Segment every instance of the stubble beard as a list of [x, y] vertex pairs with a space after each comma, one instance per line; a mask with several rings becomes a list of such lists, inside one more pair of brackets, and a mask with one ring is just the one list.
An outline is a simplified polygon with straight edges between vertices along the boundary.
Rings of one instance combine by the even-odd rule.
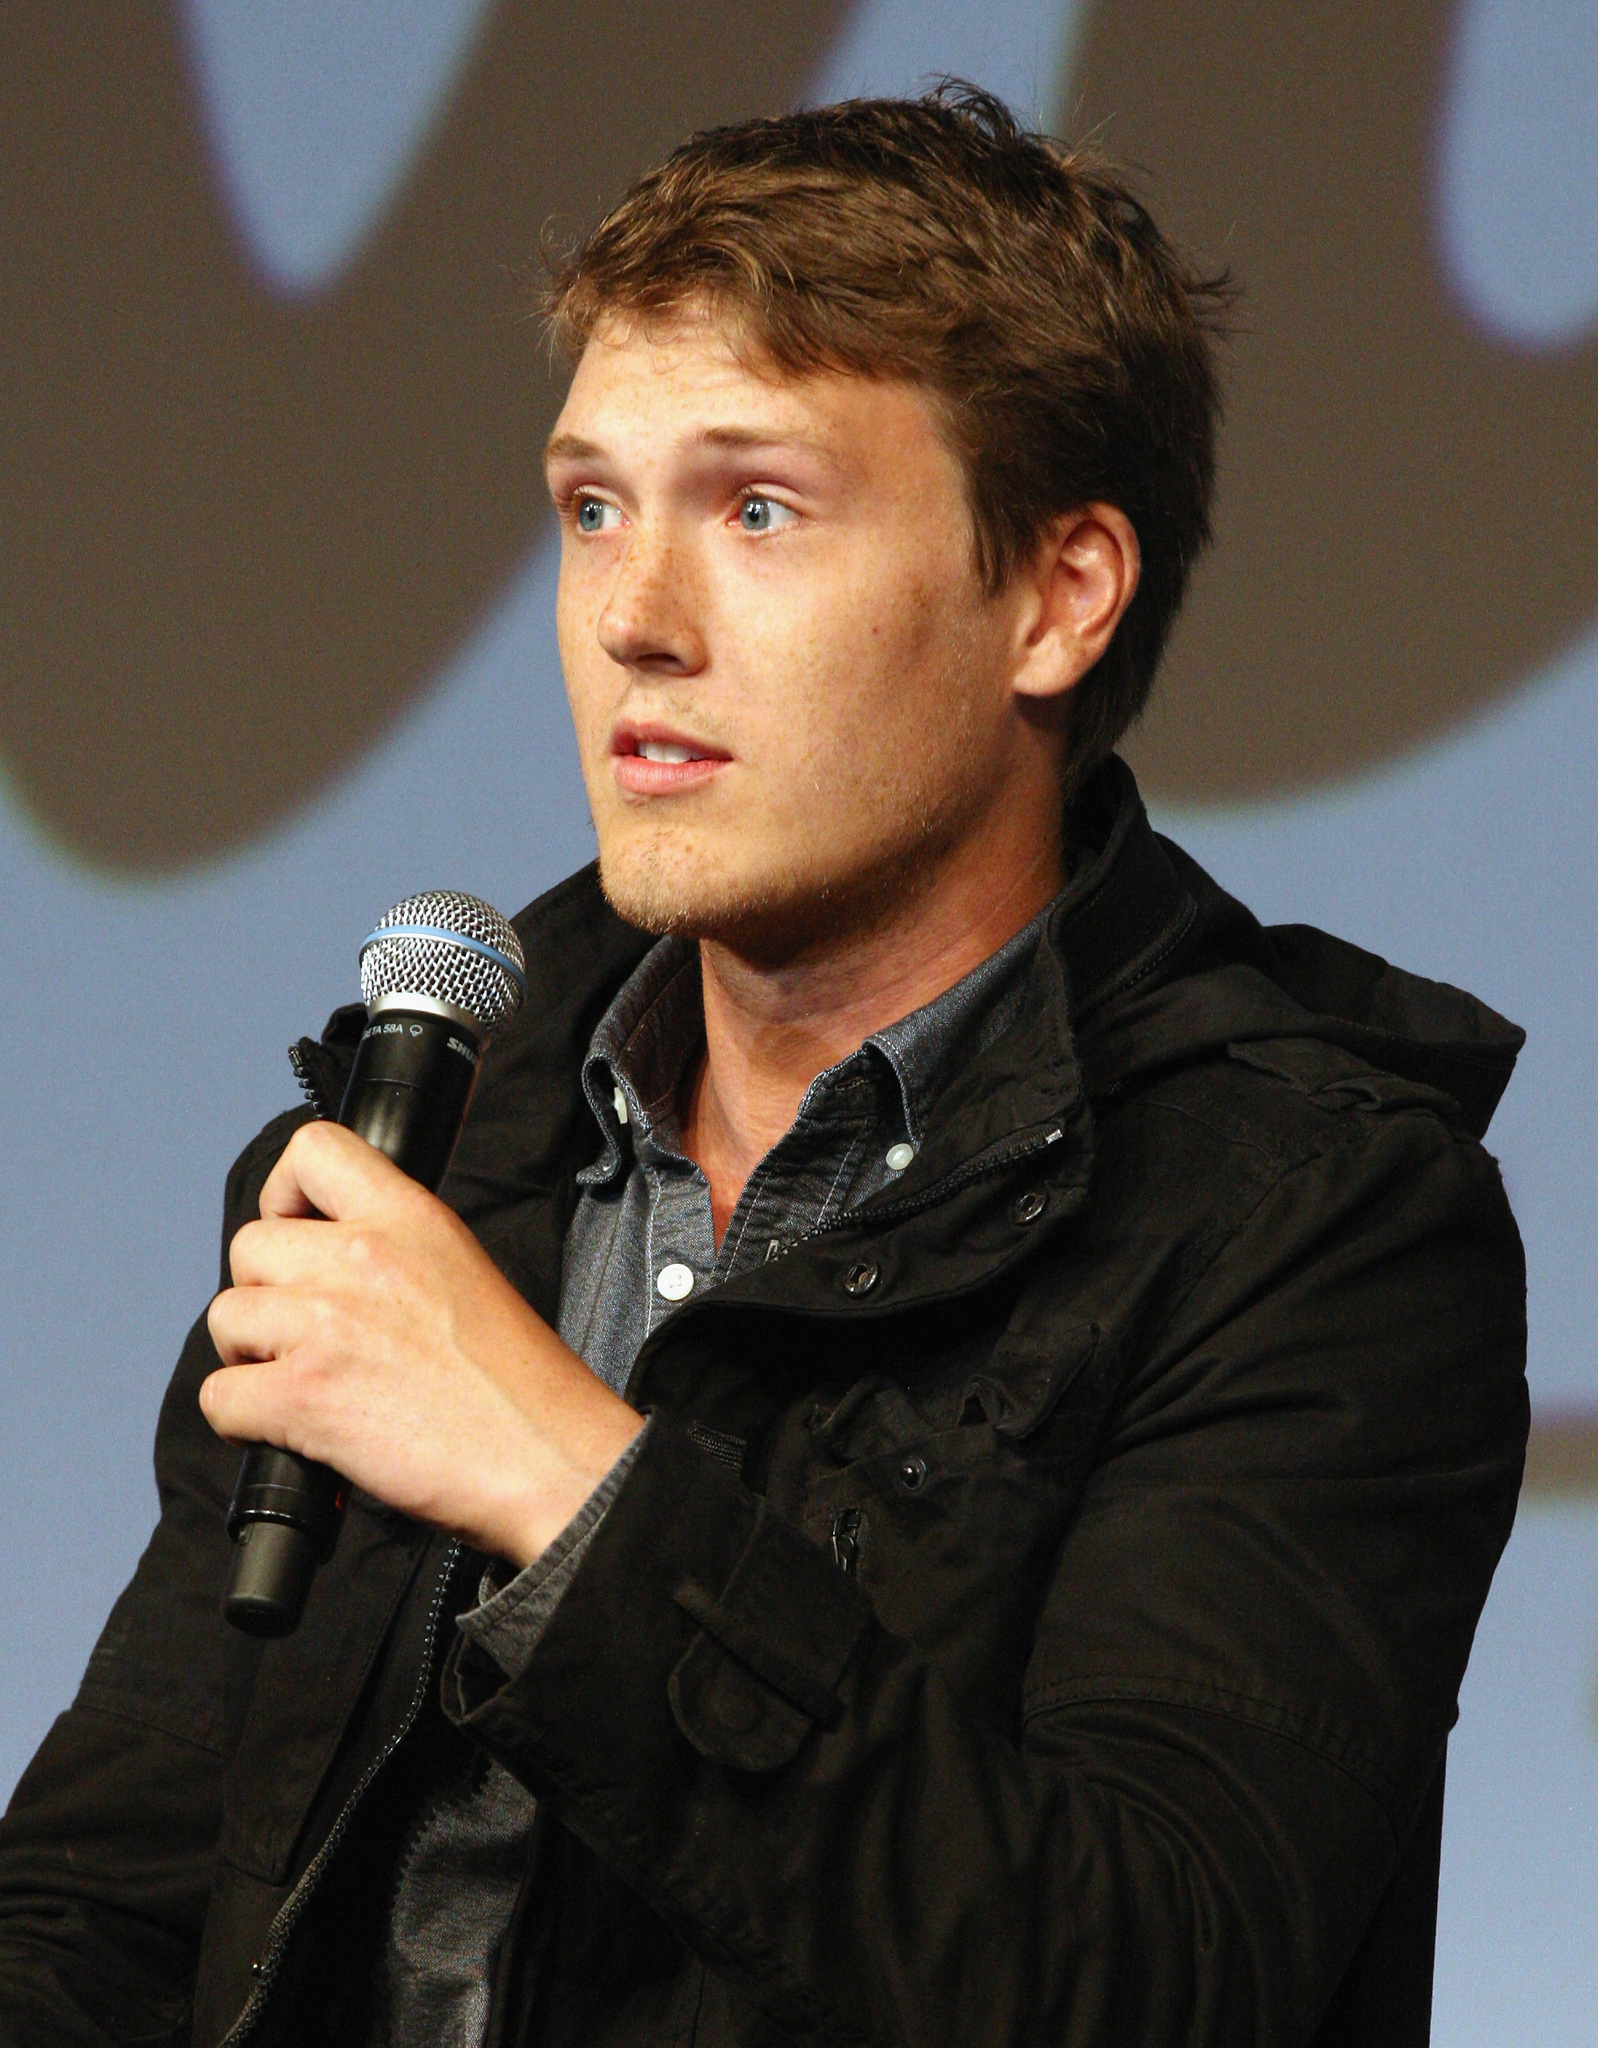
[[926, 801], [900, 822], [893, 839], [871, 846], [864, 857], [820, 866], [798, 859], [774, 862], [761, 872], [743, 874], [716, 861], [684, 836], [669, 832], [619, 852], [600, 851], [600, 883], [607, 901], [623, 920], [646, 932], [717, 944], [754, 964], [777, 967], [888, 931], [914, 900], [926, 892], [969, 821], [969, 790], [945, 792], [943, 802]]

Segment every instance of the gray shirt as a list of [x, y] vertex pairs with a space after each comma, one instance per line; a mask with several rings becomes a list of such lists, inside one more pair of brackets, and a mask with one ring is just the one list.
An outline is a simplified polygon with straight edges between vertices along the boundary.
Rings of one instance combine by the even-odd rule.
[[[857, 1205], [898, 1177], [923, 1143], [932, 1106], [950, 1078], [1013, 1023], [1046, 911], [964, 979], [912, 1015], [872, 1036], [809, 1085], [791, 1128], [758, 1165], [739, 1198], [721, 1246], [715, 1244], [708, 1181], [684, 1150], [678, 1109], [685, 1077], [704, 1041], [698, 947], [666, 937], [647, 954], [601, 1019], [584, 1062], [581, 1082], [604, 1139], [600, 1157], [578, 1176], [582, 1189], [566, 1242], [558, 1326], [561, 1337], [612, 1387], [625, 1391], [644, 1339], [678, 1307]], [[478, 1751], [426, 1801], [401, 1855], [377, 1990], [378, 2020], [370, 2048], [482, 2048], [497, 1958], [519, 1890], [535, 1802], [498, 1763]], [[507, 1584], [491, 1571], [459, 1626], [512, 1677], [522, 1668], [639, 1452], [640, 1435], [554, 1544]]]

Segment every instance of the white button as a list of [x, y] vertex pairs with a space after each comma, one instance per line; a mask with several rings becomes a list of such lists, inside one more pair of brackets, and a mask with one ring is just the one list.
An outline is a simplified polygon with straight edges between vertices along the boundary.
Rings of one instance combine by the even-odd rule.
[[659, 1294], [668, 1301], [677, 1302], [687, 1297], [694, 1285], [693, 1271], [685, 1264], [674, 1262], [665, 1266], [658, 1275], [656, 1284]]
[[621, 1086], [617, 1085], [614, 1090], [613, 1101], [615, 1112], [619, 1122], [625, 1126], [629, 1121], [626, 1097]]
[[897, 1173], [905, 1170], [912, 1162], [915, 1156], [915, 1146], [905, 1142], [900, 1142], [890, 1146], [885, 1155], [885, 1162], [889, 1169]]

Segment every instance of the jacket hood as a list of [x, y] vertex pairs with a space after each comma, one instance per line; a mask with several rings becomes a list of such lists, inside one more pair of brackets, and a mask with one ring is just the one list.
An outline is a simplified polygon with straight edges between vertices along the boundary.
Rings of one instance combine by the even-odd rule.
[[1077, 1016], [1078, 1047], [1092, 1095], [1115, 1092], [1152, 1070], [1276, 1042], [1315, 1042], [1336, 1048], [1366, 1066], [1450, 1097], [1462, 1127], [1478, 1138], [1484, 1134], [1512, 1072], [1526, 1033], [1469, 993], [1393, 966], [1375, 954], [1306, 925], [1263, 926], [1178, 846], [1152, 831], [1129, 771], [1116, 761], [1097, 794], [1100, 804], [1113, 793], [1115, 815], [1094, 872], [1103, 865], [1108, 894], [1120, 894], [1115, 873], [1133, 857], [1150, 866], [1152, 848], [1171, 879], [1162, 892], [1189, 905], [1181, 937], [1159, 964], [1108, 1002], [1095, 1002]]

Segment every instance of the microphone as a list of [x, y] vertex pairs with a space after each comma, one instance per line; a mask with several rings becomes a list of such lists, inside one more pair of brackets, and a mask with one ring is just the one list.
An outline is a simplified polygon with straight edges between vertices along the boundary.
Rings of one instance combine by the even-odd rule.
[[[512, 925], [488, 904], [460, 892], [434, 891], [407, 898], [387, 912], [360, 948], [361, 991], [369, 1012], [337, 1118], [432, 1192], [437, 1192], [460, 1132], [484, 1048], [520, 1007], [526, 988], [524, 953]], [[227, 1621], [249, 1635], [281, 1638], [297, 1628], [316, 1568], [332, 1554], [348, 1496], [348, 1483], [330, 1468], [282, 1449], [256, 1444], [246, 1449], [226, 1522], [235, 1546], [223, 1611]]]

